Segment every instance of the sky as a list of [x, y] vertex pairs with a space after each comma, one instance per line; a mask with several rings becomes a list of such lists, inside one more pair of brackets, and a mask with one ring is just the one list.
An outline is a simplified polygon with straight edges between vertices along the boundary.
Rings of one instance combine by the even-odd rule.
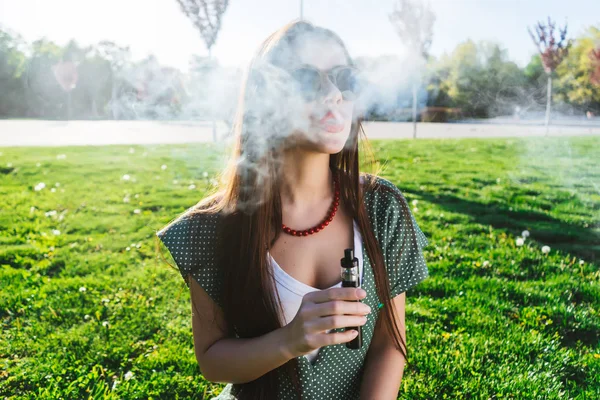
[[[72, 38], [82, 45], [94, 44], [102, 40], [111, 40], [122, 46], [129, 46], [134, 59], [140, 59], [151, 53], [157, 56], [160, 63], [187, 71], [191, 54], [207, 55], [208, 51], [197, 30], [182, 12], [176, 0], [0, 0], [0, 27], [18, 33], [28, 42], [44, 37], [64, 46]], [[508, 50], [509, 58], [521, 66], [526, 65], [536, 50], [526, 28], [550, 16], [561, 26], [568, 22], [570, 36], [581, 35], [589, 25], [600, 26], [600, 6], [596, 0], [429, 0], [436, 15], [431, 53], [436, 56], [451, 52], [458, 44], [468, 39], [497, 41]], [[343, 39], [353, 57], [402, 54], [403, 45], [389, 21], [388, 14], [393, 10], [394, 0], [303, 0], [303, 19], [333, 30]], [[229, 0], [229, 5], [223, 17], [222, 28], [212, 52], [222, 65], [243, 66], [260, 43], [271, 33], [300, 15], [300, 0]]]

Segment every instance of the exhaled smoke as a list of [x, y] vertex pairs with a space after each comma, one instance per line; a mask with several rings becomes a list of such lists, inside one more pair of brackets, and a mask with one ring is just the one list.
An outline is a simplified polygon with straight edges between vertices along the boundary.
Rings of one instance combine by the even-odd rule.
[[[354, 71], [317, 79], [314, 74], [297, 76], [297, 69], [326, 55], [317, 53], [311, 55], [310, 51], [322, 51], [330, 46], [338, 46], [330, 39], [307, 34], [306, 38], [297, 38], [293, 48], [278, 48], [274, 55], [269, 55], [252, 61], [243, 77], [241, 99], [237, 116], [228, 139], [236, 139], [239, 134], [244, 148], [236, 167], [242, 183], [238, 208], [249, 210], [263, 203], [268, 194], [267, 182], [279, 179], [280, 175], [268, 176], [272, 171], [281, 174], [286, 150], [323, 140], [323, 133], [316, 123], [330, 111], [340, 119], [353, 122], [373, 107], [394, 109], [397, 105], [399, 93], [410, 84], [410, 78], [415, 68], [403, 63], [396, 57], [381, 58], [372, 63], [366, 63]], [[332, 93], [335, 82], [345, 101], [333, 104], [324, 100], [328, 93]], [[304, 48], [302, 55], [293, 54], [295, 48]], [[223, 98], [216, 92], [213, 97]], [[351, 144], [349, 139], [344, 146]], [[311, 42], [302, 43], [303, 39]]]

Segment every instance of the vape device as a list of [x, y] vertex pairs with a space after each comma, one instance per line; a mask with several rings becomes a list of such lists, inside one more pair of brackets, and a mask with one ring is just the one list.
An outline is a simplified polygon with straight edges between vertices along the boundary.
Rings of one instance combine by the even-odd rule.
[[[344, 250], [344, 258], [341, 259], [341, 267], [342, 287], [351, 287], [360, 288], [361, 284], [359, 272], [359, 263], [358, 258], [354, 257], [353, 249], [349, 248]], [[353, 349], [358, 349], [362, 347], [362, 325], [357, 327], [348, 327], [344, 330], [353, 329], [358, 331], [358, 335], [352, 340], [346, 343], [346, 347]], [[353, 300], [359, 302], [361, 300]]]

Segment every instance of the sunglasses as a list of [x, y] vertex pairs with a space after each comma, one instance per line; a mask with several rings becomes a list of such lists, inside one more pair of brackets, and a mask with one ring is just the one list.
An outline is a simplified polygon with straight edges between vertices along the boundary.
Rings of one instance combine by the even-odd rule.
[[352, 101], [357, 99], [361, 91], [362, 86], [360, 76], [360, 70], [351, 66], [337, 66], [327, 71], [323, 71], [310, 65], [304, 65], [291, 71], [290, 73], [300, 85], [301, 92], [305, 99], [310, 101], [314, 100], [320, 95], [327, 94], [323, 93], [328, 86], [325, 79], [329, 79], [340, 91], [344, 100]]

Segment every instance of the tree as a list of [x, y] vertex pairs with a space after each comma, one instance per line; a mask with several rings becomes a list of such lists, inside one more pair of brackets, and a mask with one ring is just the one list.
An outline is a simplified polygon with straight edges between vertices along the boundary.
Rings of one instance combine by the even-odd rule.
[[572, 41], [566, 40], [567, 30], [567, 24], [563, 29], [559, 29], [559, 39], [554, 38], [555, 24], [549, 17], [547, 26], [540, 22], [535, 26], [536, 34], [534, 34], [529, 27], [528, 31], [533, 41], [536, 45], [540, 54], [544, 68], [548, 78], [547, 94], [546, 113], [545, 123], [546, 129], [546, 134], [548, 133], [550, 116], [552, 89], [552, 74], [567, 55]]
[[515, 106], [523, 104], [525, 79], [519, 67], [513, 62], [508, 59], [507, 51], [496, 43], [483, 41], [476, 43], [470, 39], [457, 46], [450, 55], [443, 55], [437, 62], [432, 65], [432, 82], [437, 82], [436, 88], [430, 86], [429, 90], [434, 97], [429, 105], [460, 108], [463, 115], [478, 118], [487, 118], [493, 116], [513, 114]]
[[415, 73], [412, 86], [413, 130], [413, 138], [416, 138], [417, 102], [417, 92], [421, 77], [420, 71], [425, 65], [432, 40], [433, 34], [433, 24], [435, 20], [435, 16], [429, 4], [425, 5], [421, 0], [398, 0], [392, 13], [389, 14], [389, 18], [397, 33], [406, 44], [409, 52], [409, 59], [414, 61]]
[[600, 86], [600, 46], [599, 48], [590, 50], [589, 57], [592, 62], [592, 67], [593, 69], [590, 76], [590, 82], [596, 85]]
[[211, 115], [220, 120], [225, 121], [230, 127], [237, 102], [237, 95], [239, 92], [241, 73], [237, 68], [227, 68], [221, 65], [215, 60], [210, 58], [197, 55], [193, 55], [190, 64], [190, 69], [188, 81], [186, 87], [188, 90], [188, 101], [183, 110], [183, 115], [187, 118], [195, 119], [207, 115]]
[[131, 55], [129, 47], [122, 47], [110, 41], [101, 41], [95, 48], [99, 57], [110, 62], [111, 76], [111, 91], [109, 105], [110, 112], [113, 119], [120, 119], [128, 114], [127, 108], [130, 103], [129, 98], [134, 90], [128, 83], [126, 77], [129, 70], [132, 64], [131, 59]]
[[[209, 54], [209, 59], [211, 56], [211, 49], [215, 42], [221, 27], [221, 19], [228, 5], [228, 0], [177, 0], [183, 12], [192, 22], [199, 31], [206, 44]], [[216, 141], [216, 124], [213, 116], [212, 120], [213, 140]]]
[[25, 54], [27, 47], [24, 41], [19, 35], [6, 31], [0, 30], [0, 93], [0, 117], [25, 116], [27, 109], [24, 86], [24, 75], [27, 59]]
[[31, 50], [31, 55], [27, 61], [25, 71], [24, 81], [28, 105], [28, 113], [32, 116], [46, 118], [56, 118], [64, 113], [65, 99], [64, 94], [53, 74], [52, 70], [52, 66], [58, 63], [61, 59], [63, 49], [54, 43], [43, 38], [32, 43]]
[[593, 27], [587, 29], [583, 35], [577, 38], [563, 62], [557, 67], [556, 72], [558, 77], [557, 84], [558, 98], [580, 108], [587, 109], [593, 109], [597, 112], [600, 111], [600, 86], [594, 85], [595, 76], [598, 72], [600, 65], [598, 60], [594, 58], [594, 51], [600, 51], [595, 49], [600, 40], [600, 29]]

